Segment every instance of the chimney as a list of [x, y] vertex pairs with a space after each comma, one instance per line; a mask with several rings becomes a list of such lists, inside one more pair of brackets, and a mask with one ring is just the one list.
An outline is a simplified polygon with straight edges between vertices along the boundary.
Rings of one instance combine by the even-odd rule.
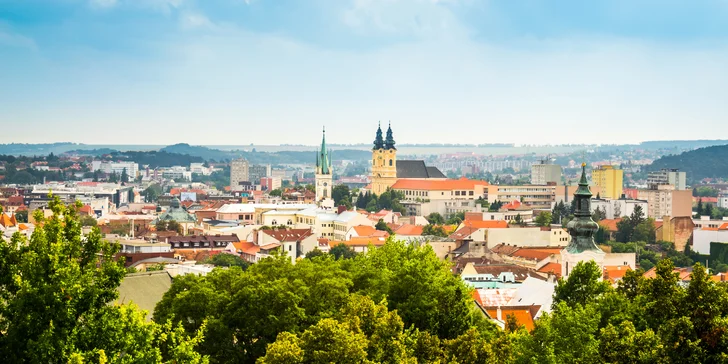
[[496, 316], [497, 320], [502, 321], [503, 321], [502, 316], [502, 312], [500, 306], [497, 306], [497, 311]]

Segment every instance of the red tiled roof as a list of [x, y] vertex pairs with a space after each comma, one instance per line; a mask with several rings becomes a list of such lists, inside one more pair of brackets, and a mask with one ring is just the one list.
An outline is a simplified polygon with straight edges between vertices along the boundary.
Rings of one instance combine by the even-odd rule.
[[487, 220], [483, 221], [477, 220], [466, 220], [462, 224], [469, 227], [478, 228], [508, 228], [508, 222], [501, 220]]
[[542, 266], [539, 270], [538, 268], [538, 272], [544, 273], [548, 273], [556, 275], [557, 278], [561, 276], [561, 271], [562, 267], [561, 264], [557, 263], [550, 262]]
[[423, 231], [424, 226], [415, 225], [409, 224], [402, 224], [400, 227], [393, 231], [398, 235], [413, 236], [421, 236]]
[[632, 269], [628, 266], [604, 266], [603, 271], [604, 278], [609, 280], [613, 282], [619, 279], [623, 278], [627, 271]]
[[261, 248], [259, 249], [266, 250], [270, 250], [281, 246], [281, 244], [277, 243], [269, 243], [271, 244], [267, 244], [259, 247]]
[[492, 252], [496, 254], [505, 255], [510, 255], [519, 250], [521, 248], [520, 247], [508, 245], [504, 243], [501, 243], [492, 248], [491, 251]]
[[[501, 314], [501, 321], [506, 322], [509, 315], [515, 317], [516, 321], [518, 325], [522, 325], [529, 331], [533, 330], [534, 326], [534, 322], [530, 307], [518, 306], [500, 306]], [[485, 309], [491, 317], [497, 319], [497, 315], [498, 307], [486, 307]]]
[[608, 231], [612, 232], [616, 232], [618, 230], [617, 227], [617, 223], [621, 221], [622, 219], [620, 218], [616, 218], [618, 219], [604, 219], [599, 221], [598, 224], [602, 226]]
[[520, 208], [522, 204], [519, 200], [515, 200], [501, 207], [503, 209], [510, 210], [514, 210]]
[[353, 228], [355, 232], [356, 232], [358, 236], [363, 237], [371, 236], [375, 233], [376, 229], [374, 227], [366, 225], [361, 225], [357, 226], [354, 226]]
[[357, 237], [351, 239], [347, 241], [329, 241], [330, 246], [336, 246], [340, 244], [343, 244], [347, 246], [369, 246], [367, 245], [381, 246], [386, 243], [386, 239], [377, 237]]
[[509, 256], [522, 258], [527, 259], [531, 259], [542, 260], [547, 258], [555, 254], [560, 254], [561, 248], [521, 248], [516, 251]]
[[[680, 281], [687, 281], [691, 280], [690, 275], [692, 272], [692, 267], [689, 267], [685, 268], [675, 268], [673, 269], [673, 273], [678, 273]], [[654, 267], [644, 273], [643, 276], [645, 278], [655, 278], [656, 276], [656, 267]]]
[[476, 228], [467, 226], [458, 230], [450, 235], [449, 238], [456, 240], [461, 240], [469, 237], [471, 237], [469, 236], [480, 229]]
[[6, 228], [15, 226], [18, 224], [14, 215], [9, 215], [6, 213], [0, 213], [0, 225], [1, 225]]
[[489, 182], [477, 180], [471, 180], [464, 178], [453, 180], [413, 179], [399, 179], [392, 187], [392, 189], [426, 190], [474, 190], [476, 186], [487, 186]]
[[717, 229], [722, 230], [728, 230], [728, 223], [724, 223]]

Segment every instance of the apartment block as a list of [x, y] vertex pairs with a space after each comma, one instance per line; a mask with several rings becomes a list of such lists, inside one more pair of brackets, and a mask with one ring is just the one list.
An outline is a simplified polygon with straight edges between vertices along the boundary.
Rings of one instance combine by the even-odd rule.
[[596, 169], [592, 170], [592, 180], [595, 186], [599, 186], [601, 191], [600, 198], [617, 199], [621, 197], [623, 190], [623, 170], [617, 169], [610, 165], [603, 165]]

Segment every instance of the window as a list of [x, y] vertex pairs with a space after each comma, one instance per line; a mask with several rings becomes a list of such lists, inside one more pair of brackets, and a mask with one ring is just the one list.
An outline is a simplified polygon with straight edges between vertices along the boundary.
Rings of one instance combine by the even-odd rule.
[[292, 245], [289, 245], [288, 247], [289, 249], [287, 250], [292, 251]]
[[275, 220], [272, 220], [272, 225], [277, 225], [277, 220], [273, 219]]
[[393, 161], [391, 158], [389, 161], [389, 166], [393, 166]]
[[289, 219], [287, 222], [287, 225], [292, 225], [292, 223], [293, 225], [292, 220]]

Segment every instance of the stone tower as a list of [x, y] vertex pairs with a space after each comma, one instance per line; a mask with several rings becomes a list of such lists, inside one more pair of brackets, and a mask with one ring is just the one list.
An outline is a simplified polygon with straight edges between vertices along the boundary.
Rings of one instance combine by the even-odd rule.
[[397, 151], [395, 146], [390, 123], [386, 136], [386, 141], [382, 135], [381, 124], [378, 128], [372, 152], [372, 194], [379, 195], [383, 193], [397, 181], [396, 156]]
[[320, 151], [317, 152], [316, 161], [315, 183], [316, 193], [316, 201], [319, 202], [326, 199], [330, 199], [332, 195], [332, 171], [330, 155], [330, 151], [326, 149], [325, 132], [324, 128]]
[[592, 194], [590, 190], [586, 176], [586, 164], [582, 162], [582, 173], [578, 188], [574, 195], [576, 206], [574, 217], [566, 226], [568, 231], [571, 236], [571, 240], [567, 246], [561, 251], [562, 263], [562, 277], [566, 278], [578, 262], [583, 261], [594, 260], [602, 269], [605, 253], [595, 244], [594, 235], [599, 227], [597, 223], [591, 219], [591, 200]]

